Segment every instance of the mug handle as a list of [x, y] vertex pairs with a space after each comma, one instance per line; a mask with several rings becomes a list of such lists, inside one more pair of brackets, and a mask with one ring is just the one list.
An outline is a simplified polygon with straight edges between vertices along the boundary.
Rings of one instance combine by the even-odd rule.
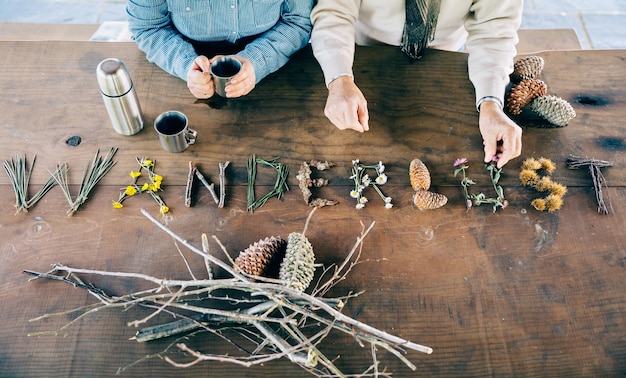
[[188, 129], [186, 135], [185, 133], [185, 137], [186, 139], [188, 144], [191, 145], [195, 143], [197, 138], [197, 134], [198, 134], [196, 130], [189, 128]]

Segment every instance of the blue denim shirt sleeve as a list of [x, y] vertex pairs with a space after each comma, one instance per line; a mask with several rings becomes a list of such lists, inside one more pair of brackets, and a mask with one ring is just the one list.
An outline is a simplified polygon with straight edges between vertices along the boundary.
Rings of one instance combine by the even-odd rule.
[[227, 41], [234, 42], [240, 38], [255, 35], [260, 35], [238, 54], [250, 60], [254, 68], [257, 83], [271, 73], [276, 71], [286, 63], [290, 56], [308, 43], [312, 27], [310, 15], [314, 0], [128, 0], [127, 11], [130, 29], [139, 48], [146, 53], [147, 59], [171, 74], [185, 80], [187, 72], [197, 55], [193, 47], [186, 39], [206, 42], [215, 41]]

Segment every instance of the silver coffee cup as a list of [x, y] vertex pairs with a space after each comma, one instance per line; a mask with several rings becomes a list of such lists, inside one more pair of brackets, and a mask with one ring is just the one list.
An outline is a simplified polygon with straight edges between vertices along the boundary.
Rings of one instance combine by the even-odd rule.
[[243, 63], [237, 59], [231, 56], [224, 56], [214, 60], [211, 64], [210, 69], [215, 81], [215, 90], [217, 94], [223, 97], [226, 97], [226, 93], [225, 88], [230, 79], [242, 70]]
[[176, 111], [166, 111], [158, 116], [154, 123], [154, 127], [159, 136], [160, 143], [163, 149], [169, 152], [181, 152], [187, 149], [188, 147], [196, 142], [197, 134], [198, 132], [188, 127], [188, 119], [182, 112]]

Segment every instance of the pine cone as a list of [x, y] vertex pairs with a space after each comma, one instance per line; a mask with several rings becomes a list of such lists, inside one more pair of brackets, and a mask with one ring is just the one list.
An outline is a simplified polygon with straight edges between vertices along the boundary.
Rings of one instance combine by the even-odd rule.
[[446, 196], [441, 194], [432, 192], [425, 190], [417, 190], [413, 198], [413, 202], [417, 208], [421, 210], [425, 210], [436, 209], [445, 205], [448, 200]]
[[518, 115], [521, 114], [522, 108], [530, 103], [534, 98], [547, 95], [547, 85], [543, 81], [536, 79], [526, 79], [515, 85], [512, 89], [507, 99], [507, 107], [510, 113], [514, 115]]
[[279, 277], [287, 287], [303, 292], [308, 288], [313, 278], [315, 269], [314, 264], [315, 257], [313, 251], [313, 247], [303, 234], [293, 232], [288, 237], [286, 254], [280, 267]]
[[520, 81], [528, 79], [534, 79], [538, 77], [542, 71], [544, 67], [544, 59], [539, 56], [532, 55], [521, 58], [514, 63], [513, 77], [516, 81]]
[[576, 116], [576, 112], [566, 100], [552, 95], [538, 97], [531, 102], [531, 109], [553, 124], [562, 127], [567, 126], [570, 120]]
[[271, 269], [273, 262], [279, 259], [284, 255], [287, 242], [279, 237], [271, 236], [254, 243], [239, 254], [235, 261], [236, 267], [245, 273], [255, 276], [261, 276], [268, 273]]
[[414, 191], [423, 190], [428, 190], [431, 183], [430, 174], [427, 168], [423, 162], [419, 159], [415, 159], [410, 162], [409, 172], [410, 182], [412, 187]]

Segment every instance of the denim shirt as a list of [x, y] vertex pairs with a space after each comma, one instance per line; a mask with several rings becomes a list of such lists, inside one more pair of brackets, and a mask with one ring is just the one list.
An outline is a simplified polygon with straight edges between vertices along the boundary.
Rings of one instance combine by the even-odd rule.
[[204, 42], [228, 41], [233, 43], [243, 37], [260, 35], [237, 54], [248, 59], [254, 67], [257, 83], [271, 73], [276, 71], [286, 63], [290, 56], [308, 43], [312, 27], [310, 15], [314, 0], [128, 0], [126, 9], [129, 19], [129, 27], [139, 48], [146, 53], [146, 58], [167, 72], [186, 81], [188, 70], [198, 54], [186, 39]]

